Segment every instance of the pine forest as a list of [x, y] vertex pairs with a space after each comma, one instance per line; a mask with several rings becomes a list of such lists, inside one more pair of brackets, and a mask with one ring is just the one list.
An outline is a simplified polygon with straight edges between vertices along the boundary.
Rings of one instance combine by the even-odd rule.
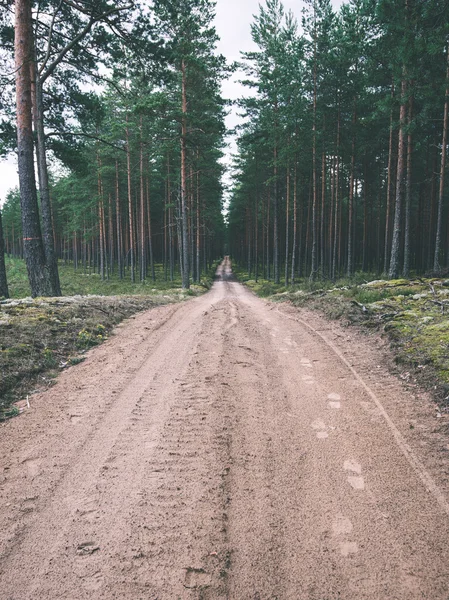
[[[1, 152], [4, 157], [17, 152], [20, 188], [11, 190], [2, 208], [2, 245], [7, 256], [25, 258], [33, 297], [61, 295], [57, 263], [73, 264], [74, 269], [137, 282], [162, 278], [167, 282], [179, 274], [184, 290], [200, 278], [224, 252], [251, 276], [289, 285], [304, 279], [339, 279], [359, 272], [395, 279], [413, 274], [443, 274], [449, 267], [449, 198], [447, 168], [449, 93], [449, 8], [447, 0], [349, 0], [336, 11], [330, 0], [303, 0], [295, 15], [276, 0], [261, 4], [250, 27], [255, 51], [241, 53], [240, 61], [230, 64], [216, 50], [215, 3], [209, 0], [99, 1], [8, 0], [1, 2]], [[223, 80], [238, 75], [246, 91], [236, 105], [241, 121], [233, 131], [226, 128], [226, 116], [234, 107], [221, 93]], [[4, 256], [0, 257], [0, 295], [8, 296]], [[230, 165], [226, 159], [226, 146], [233, 137], [237, 145]]]

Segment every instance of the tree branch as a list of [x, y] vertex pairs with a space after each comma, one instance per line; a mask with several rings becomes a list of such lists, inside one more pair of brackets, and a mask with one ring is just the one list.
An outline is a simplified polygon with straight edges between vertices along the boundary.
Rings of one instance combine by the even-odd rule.
[[47, 51], [45, 57], [41, 66], [39, 70], [39, 75], [43, 71], [50, 57], [51, 51], [51, 45], [56, 17], [63, 4], [64, 0], [60, 0], [60, 2], [55, 11], [53, 15], [48, 35], [48, 40]]
[[126, 152], [126, 149], [116, 145], [101, 138], [97, 136], [81, 132], [68, 132], [54, 131], [52, 132], [48, 132], [45, 137], [48, 139], [50, 137], [82, 137], [96, 141], [100, 142], [108, 146], [121, 151]]
[[51, 75], [57, 66], [64, 58], [67, 53], [81, 40], [85, 37], [96, 23], [106, 19], [111, 15], [119, 13], [134, 7], [134, 3], [132, 3], [120, 8], [114, 8], [96, 17], [91, 14], [89, 21], [81, 32], [73, 38], [73, 40], [62, 49], [58, 55], [48, 67], [44, 73], [42, 66], [39, 70], [40, 82], [42, 86], [45, 81]]

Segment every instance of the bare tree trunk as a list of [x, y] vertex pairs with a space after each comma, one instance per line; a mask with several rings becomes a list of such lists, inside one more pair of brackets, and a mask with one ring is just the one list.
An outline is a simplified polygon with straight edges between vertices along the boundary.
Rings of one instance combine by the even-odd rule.
[[[314, 84], [313, 95], [313, 129], [312, 166], [312, 239], [310, 280], [313, 281], [315, 279], [317, 271], [317, 175], [316, 170], [317, 166], [316, 162], [317, 158], [317, 126], [316, 122], [317, 112], [317, 39], [316, 16], [316, 6], [314, 2], [314, 63], [313, 80]], [[307, 243], [306, 245], [306, 252], [307, 250]]]
[[201, 242], [200, 204], [200, 176], [198, 171], [196, 176], [197, 180], [196, 191], [196, 281], [199, 283], [201, 280], [201, 264], [200, 260]]
[[146, 238], [145, 233], [145, 200], [144, 177], [144, 161], [143, 150], [142, 127], [142, 116], [140, 119], [140, 158], [139, 162], [140, 178], [140, 251], [140, 280], [141, 282], [145, 281], [147, 268], [146, 261], [146, 246], [145, 242]]
[[390, 279], [398, 278], [399, 273], [400, 247], [401, 238], [402, 216], [402, 202], [405, 167], [405, 149], [404, 136], [407, 116], [407, 102], [406, 98], [407, 88], [407, 83], [405, 77], [405, 67], [404, 69], [404, 78], [402, 82], [401, 91], [400, 124], [398, 140], [398, 152], [397, 175], [396, 190], [395, 211], [393, 235], [390, 264], [389, 275]]
[[114, 234], [113, 219], [112, 196], [109, 192], [108, 199], [108, 236], [107, 241], [109, 264], [108, 272], [108, 276], [112, 276], [114, 272], [114, 263], [115, 265], [114, 256]]
[[310, 236], [311, 222], [311, 214], [313, 214], [313, 184], [314, 178], [312, 172], [312, 184], [309, 190], [309, 195], [307, 209], [307, 221], [305, 245], [304, 260], [305, 267], [304, 268], [306, 275], [309, 262]]
[[362, 255], [362, 272], [365, 272], [367, 268], [368, 234], [368, 210], [367, 187], [367, 172], [366, 157], [365, 159], [364, 174], [363, 197], [363, 208], [364, 212], [363, 225], [363, 232]]
[[147, 212], [147, 218], [148, 240], [148, 244], [150, 264], [150, 269], [152, 281], [156, 282], [155, 265], [153, 247], [152, 223], [151, 212], [151, 200], [150, 193], [149, 176], [147, 176], [146, 181]]
[[255, 265], [255, 280], [257, 283], [259, 276], [259, 186], [257, 182], [256, 187], [255, 212], [255, 258], [256, 256]]
[[321, 278], [323, 279], [325, 276], [325, 213], [326, 180], [326, 155], [323, 149], [322, 158], [322, 164], [321, 207], [320, 230], [320, 264]]
[[354, 269], [353, 262], [354, 262], [353, 251], [354, 237], [353, 233], [354, 217], [354, 203], [355, 181], [355, 161], [356, 139], [356, 132], [355, 134], [357, 119], [357, 102], [354, 98], [354, 108], [352, 122], [353, 126], [352, 141], [350, 176], [349, 189], [348, 212], [348, 229], [347, 276], [351, 277]]
[[44, 253], [49, 274], [50, 281], [53, 296], [61, 296], [61, 291], [58, 268], [57, 259], [54, 242], [54, 233], [49, 181], [47, 162], [45, 141], [44, 120], [43, 92], [41, 83], [36, 71], [36, 61], [31, 62], [31, 76], [34, 81], [34, 85], [32, 85], [33, 117], [34, 125], [36, 133], [36, 157], [39, 185], [39, 193], [42, 221]]
[[[410, 267], [410, 240], [411, 234], [410, 230], [411, 224], [411, 206], [412, 184], [412, 153], [413, 151], [412, 136], [411, 130], [409, 129], [407, 143], [407, 156], [406, 179], [405, 206], [405, 220], [404, 243], [404, 253], [403, 276], [405, 278], [409, 277]], [[413, 117], [413, 98], [412, 95], [409, 99], [409, 107], [408, 122], [409, 128]]]
[[341, 128], [341, 115], [340, 108], [339, 106], [338, 115], [336, 151], [336, 163], [335, 167], [336, 171], [335, 176], [335, 214], [334, 237], [332, 269], [332, 279], [335, 280], [337, 271], [337, 257], [339, 238], [339, 226], [340, 206], [339, 202], [340, 198], [340, 150]]
[[98, 174], [98, 212], [99, 234], [100, 266], [100, 274], [101, 280], [105, 280], [105, 243], [104, 220], [104, 212], [103, 189], [102, 181], [101, 176], [101, 161], [98, 153], [97, 152]]
[[[392, 176], [393, 166], [393, 139], [394, 135], [393, 122], [394, 111], [392, 106], [390, 116], [390, 124], [389, 147], [388, 159], [387, 178], [387, 188], [386, 209], [385, 232], [384, 264], [383, 269], [385, 276], [388, 272], [389, 264], [390, 238], [390, 225], [391, 203]], [[395, 90], [393, 81], [391, 89], [391, 98], [393, 102]]]
[[31, 0], [15, 0], [15, 69], [16, 91], [17, 125], [18, 161], [22, 223], [22, 232], [25, 257], [32, 296], [51, 296], [53, 292], [45, 255], [40, 224], [34, 167], [33, 137], [32, 128], [32, 104], [30, 66], [33, 60], [33, 40]]
[[267, 250], [266, 254], [267, 266], [267, 279], [269, 280], [271, 277], [271, 267], [270, 244], [270, 212], [271, 214], [270, 208], [271, 200], [270, 193], [268, 190], [267, 203], [267, 229], [266, 244]]
[[188, 225], [186, 189], [186, 178], [187, 174], [186, 169], [187, 139], [187, 84], [186, 65], [183, 58], [181, 66], [182, 80], [182, 121], [181, 144], [181, 210], [182, 232], [182, 289], [189, 289], [190, 285], [189, 256]]
[[119, 278], [123, 279], [124, 275], [123, 268], [123, 241], [122, 224], [120, 202], [119, 175], [118, 160], [116, 160], [116, 212], [117, 252], [117, 262]]
[[125, 131], [126, 141], [127, 171], [128, 198], [129, 232], [129, 249], [131, 282], [135, 284], [135, 258], [134, 235], [134, 221], [132, 197], [131, 178], [131, 168], [130, 151], [129, 138], [128, 115], [126, 115], [126, 127]]
[[0, 298], [9, 298], [9, 293], [7, 281], [5, 259], [5, 248], [2, 223], [1, 210], [0, 213]]
[[443, 205], [447, 150], [448, 134], [449, 97], [449, 44], [447, 50], [447, 61], [446, 84], [443, 126], [441, 159], [440, 170], [439, 195], [437, 225], [436, 238], [433, 271], [437, 274], [441, 271], [440, 258], [441, 249], [442, 227]]
[[336, 156], [333, 156], [331, 160], [330, 169], [330, 203], [329, 212], [328, 235], [328, 273], [330, 278], [332, 278], [332, 270], [333, 248], [333, 237], [334, 215], [335, 189], [335, 172]]
[[[172, 208], [170, 205], [168, 217], [169, 245], [169, 252], [170, 274], [170, 281], [173, 281], [174, 277], [174, 258], [173, 235], [173, 222], [172, 224], [173, 212]], [[168, 156], [167, 165], [167, 196], [168, 204], [171, 205], [171, 191], [170, 168], [170, 156]]]
[[273, 259], [274, 281], [275, 285], [280, 283], [279, 254], [279, 202], [278, 195], [279, 191], [278, 178], [278, 156], [277, 139], [274, 150], [274, 187], [273, 210]]
[[297, 244], [297, 162], [295, 157], [294, 179], [293, 200], [293, 213], [294, 211], [293, 220], [293, 243], [292, 254], [291, 277], [291, 284], [294, 285], [296, 272], [295, 273], [296, 266]]
[[290, 241], [289, 237], [290, 223], [290, 169], [289, 164], [287, 164], [286, 187], [286, 236], [285, 259], [285, 286], [288, 286], [289, 282], [289, 261]]

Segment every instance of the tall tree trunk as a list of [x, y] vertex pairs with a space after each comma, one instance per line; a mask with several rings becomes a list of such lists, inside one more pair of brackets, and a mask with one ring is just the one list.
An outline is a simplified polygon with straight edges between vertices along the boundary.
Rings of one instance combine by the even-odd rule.
[[401, 91], [400, 123], [398, 139], [398, 154], [395, 210], [393, 235], [389, 274], [390, 279], [398, 278], [399, 274], [400, 248], [402, 221], [402, 203], [405, 169], [405, 129], [407, 118], [407, 101], [406, 97], [407, 89], [407, 82], [405, 78], [405, 67], [404, 70], [404, 77], [402, 82]]
[[291, 283], [293, 286], [295, 282], [296, 268], [297, 242], [297, 206], [297, 161], [295, 156], [295, 159], [293, 197], [293, 241], [292, 254], [291, 277]]
[[335, 179], [335, 213], [334, 238], [332, 266], [332, 279], [335, 280], [337, 271], [337, 258], [339, 239], [339, 216], [341, 212], [339, 203], [340, 197], [340, 150], [341, 128], [341, 114], [340, 107], [339, 105], [338, 114], [336, 150], [336, 163], [335, 170], [336, 168]]
[[288, 286], [289, 282], [289, 269], [290, 239], [289, 235], [290, 231], [290, 169], [289, 164], [287, 164], [286, 187], [286, 235], [285, 258], [285, 286]]
[[2, 220], [1, 211], [0, 212], [0, 298], [9, 298], [9, 293], [7, 281], [5, 259], [5, 248], [3, 232]]
[[[393, 145], [394, 131], [393, 122], [394, 110], [392, 106], [390, 114], [390, 124], [389, 147], [388, 157], [387, 180], [386, 214], [385, 223], [385, 236], [384, 259], [383, 273], [386, 275], [388, 273], [389, 265], [390, 237], [390, 226], [391, 204], [392, 179], [393, 167]], [[393, 101], [395, 92], [394, 81], [393, 81], [391, 89], [391, 100]]]
[[170, 274], [170, 281], [173, 281], [174, 277], [174, 256], [173, 225], [172, 221], [173, 215], [173, 210], [171, 206], [171, 195], [170, 162], [170, 156], [168, 156], [167, 163], [167, 197], [168, 203], [170, 207], [168, 216], [169, 246], [169, 252]]
[[118, 160], [116, 160], [116, 213], [117, 251], [117, 262], [119, 278], [123, 279], [124, 275], [123, 268], [123, 243], [122, 222], [121, 215], [120, 198], [119, 177], [119, 173]]
[[39, 185], [40, 206], [41, 210], [43, 235], [43, 241], [45, 257], [53, 296], [61, 296], [61, 291], [57, 260], [54, 242], [54, 233], [50, 191], [45, 142], [43, 89], [37, 71], [36, 61], [32, 61], [32, 70], [31, 70], [34, 81], [32, 88], [33, 114], [33, 118], [36, 135], [36, 157]]
[[448, 134], [449, 96], [449, 44], [447, 50], [447, 60], [446, 83], [445, 99], [443, 125], [442, 144], [440, 171], [439, 193], [437, 225], [435, 249], [433, 271], [437, 274], [441, 271], [440, 258], [441, 249], [442, 227], [443, 208], [444, 190], [447, 152]]
[[200, 260], [201, 244], [201, 238], [200, 215], [200, 175], [197, 171], [196, 178], [196, 216], [196, 281], [199, 283], [201, 280], [201, 264]]
[[256, 258], [255, 263], [255, 281], [258, 282], [259, 274], [259, 186], [257, 182], [256, 187], [255, 210], [255, 254]]
[[[312, 237], [311, 260], [311, 265], [310, 280], [313, 281], [317, 273], [317, 170], [317, 125], [316, 121], [317, 117], [317, 36], [316, 13], [316, 5], [314, 1], [314, 51], [313, 88], [313, 122], [312, 131], [313, 135], [312, 148]], [[306, 253], [307, 251], [307, 243], [306, 245]]]
[[348, 247], [347, 256], [347, 276], [351, 278], [354, 268], [354, 253], [353, 249], [354, 243], [354, 203], [355, 181], [355, 162], [356, 140], [357, 107], [357, 100], [354, 98], [354, 106], [352, 122], [353, 127], [352, 138], [351, 160], [349, 189], [348, 212], [348, 236], [347, 249]]
[[149, 176], [147, 176], [146, 181], [147, 212], [147, 218], [148, 240], [148, 244], [150, 264], [150, 269], [152, 281], [155, 282], [156, 280], [155, 265], [153, 247], [152, 223], [151, 212], [151, 206], [150, 187]]
[[408, 124], [409, 128], [407, 140], [407, 155], [406, 180], [405, 203], [405, 220], [404, 243], [404, 252], [403, 277], [408, 278], [410, 270], [410, 240], [411, 234], [410, 230], [411, 226], [411, 207], [412, 185], [412, 154], [413, 150], [412, 135], [410, 128], [413, 115], [413, 98], [412, 95], [409, 99], [409, 105]]
[[32, 102], [30, 68], [33, 58], [33, 40], [31, 0], [15, 0], [15, 69], [16, 91], [17, 126], [18, 160], [23, 243], [25, 257], [32, 296], [51, 296], [53, 292], [45, 255], [40, 224], [36, 186], [34, 167], [33, 136], [32, 127]]
[[[325, 276], [325, 212], [326, 183], [326, 155], [323, 149], [322, 158], [322, 164], [321, 197], [321, 207], [320, 230], [320, 264], [321, 278], [323, 279]], [[323, 134], [324, 132], [324, 125], [323, 127]]]
[[276, 141], [274, 151], [274, 187], [273, 210], [273, 259], [274, 281], [275, 285], [280, 283], [279, 254], [279, 202], [278, 195], [279, 191], [278, 176], [278, 156], [277, 139]]
[[127, 164], [127, 174], [128, 196], [128, 207], [129, 229], [129, 247], [130, 269], [131, 282], [135, 284], [135, 257], [134, 234], [134, 221], [132, 197], [131, 178], [131, 164], [130, 153], [128, 115], [126, 115], [126, 127], [125, 131]]
[[186, 161], [187, 147], [187, 79], [185, 59], [183, 59], [181, 64], [182, 84], [182, 120], [181, 143], [181, 209], [182, 231], [182, 289], [189, 289], [190, 285], [189, 256], [188, 221], [187, 208], [187, 191], [186, 187], [187, 181]]
[[140, 119], [140, 155], [139, 159], [140, 181], [140, 236], [140, 280], [141, 282], [145, 281], [147, 268], [146, 261], [146, 257], [145, 214], [145, 200], [144, 177], [144, 157], [143, 150], [142, 127], [142, 116]]
[[267, 229], [266, 244], [267, 252], [266, 250], [267, 272], [267, 279], [269, 280], [271, 277], [271, 267], [270, 244], [270, 232], [271, 200], [270, 190], [268, 190], [267, 201]]
[[109, 192], [108, 199], [108, 227], [107, 248], [107, 252], [109, 260], [108, 266], [108, 276], [112, 276], [114, 272], [114, 234], [113, 219], [112, 196]]
[[98, 182], [97, 180], [98, 189], [98, 212], [99, 234], [100, 268], [100, 274], [101, 280], [105, 280], [105, 268], [106, 264], [105, 249], [105, 233], [104, 226], [105, 222], [104, 215], [104, 208], [103, 187], [101, 175], [101, 160], [99, 155], [97, 151], [98, 175], [97, 174]]

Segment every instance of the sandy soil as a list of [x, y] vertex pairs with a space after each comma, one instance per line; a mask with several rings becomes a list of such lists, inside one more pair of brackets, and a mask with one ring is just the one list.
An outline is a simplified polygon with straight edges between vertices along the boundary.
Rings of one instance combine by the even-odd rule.
[[139, 600], [213, 599], [250, 600], [449, 600], [449, 572], [448, 439], [430, 400], [387, 373], [380, 341], [365, 338], [306, 311], [264, 302], [232, 280], [225, 262], [221, 279], [208, 294], [184, 304], [153, 309], [125, 323], [107, 343], [91, 352], [86, 362], [65, 372], [54, 389], [33, 398], [30, 411], [0, 427], [0, 597], [5, 600], [102, 599]]

